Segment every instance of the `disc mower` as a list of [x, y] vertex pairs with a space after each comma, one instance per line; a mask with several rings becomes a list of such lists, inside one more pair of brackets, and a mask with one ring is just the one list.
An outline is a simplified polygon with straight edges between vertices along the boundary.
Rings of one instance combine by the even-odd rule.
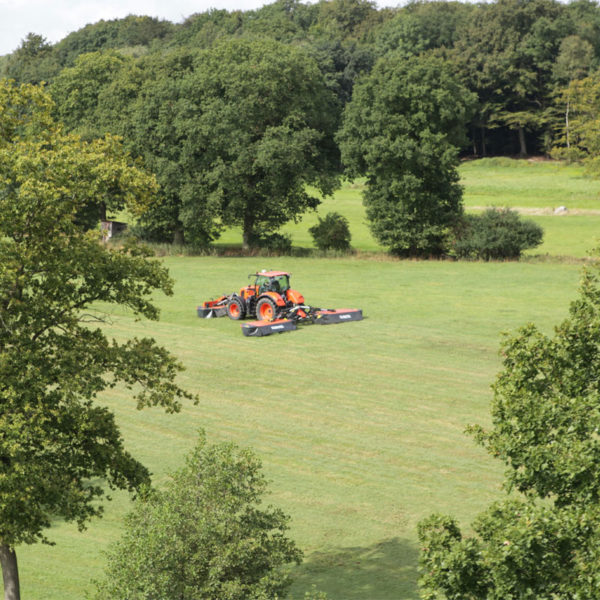
[[254, 278], [254, 282], [231, 294], [223, 295], [216, 299], [204, 302], [197, 309], [198, 317], [209, 318], [227, 316], [231, 319], [238, 321], [248, 318], [255, 318], [256, 320], [241, 325], [244, 336], [262, 336], [296, 330], [299, 323], [311, 323], [328, 324], [362, 320], [363, 316], [361, 309], [324, 309], [307, 305], [302, 294], [290, 287], [290, 273], [282, 271], [262, 271], [248, 275]]

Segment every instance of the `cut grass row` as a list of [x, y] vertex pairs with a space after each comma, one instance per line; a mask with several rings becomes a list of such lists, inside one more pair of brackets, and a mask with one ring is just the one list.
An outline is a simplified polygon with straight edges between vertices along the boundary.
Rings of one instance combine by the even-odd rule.
[[[432, 512], [450, 512], [466, 523], [500, 494], [501, 468], [462, 433], [467, 423], [489, 423], [490, 384], [499, 367], [497, 351], [501, 332], [533, 319], [548, 330], [566, 314], [567, 304], [574, 297], [579, 267], [570, 264], [478, 263], [301, 259], [211, 258], [172, 257], [165, 260], [176, 282], [174, 297], [158, 299], [163, 311], [161, 323], [138, 323], [126, 312], [112, 313], [113, 329], [118, 336], [151, 335], [178, 355], [187, 367], [181, 383], [201, 396], [199, 406], [186, 406], [180, 415], [166, 415], [158, 410], [136, 411], [123, 393], [114, 391], [103, 400], [115, 410], [129, 449], [150, 467], [158, 485], [192, 447], [198, 427], [205, 427], [211, 440], [230, 440], [253, 447], [262, 459], [273, 489], [270, 501], [292, 515], [292, 535], [306, 553], [306, 562], [295, 570], [294, 598], [299, 599], [314, 583], [334, 600], [417, 599], [417, 522]], [[292, 271], [294, 283], [311, 303], [329, 307], [357, 306], [364, 310], [366, 320], [343, 325], [305, 327], [294, 333], [256, 339], [243, 337], [237, 324], [226, 319], [198, 320], [194, 310], [199, 300], [231, 291], [256, 269], [274, 267]], [[24, 598], [78, 600], [102, 567], [102, 549], [118, 535], [129, 499], [118, 493], [103, 519], [93, 522], [86, 534], [59, 523], [52, 534], [56, 547], [33, 546], [20, 551]]]

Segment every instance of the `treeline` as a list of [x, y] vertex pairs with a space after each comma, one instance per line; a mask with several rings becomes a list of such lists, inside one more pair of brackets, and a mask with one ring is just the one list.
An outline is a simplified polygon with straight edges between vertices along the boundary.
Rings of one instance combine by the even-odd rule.
[[279, 0], [258, 10], [240, 11], [212, 10], [191, 16], [181, 24], [145, 17], [130, 16], [124, 19], [98, 22], [71, 34], [55, 45], [49, 45], [40, 35], [30, 34], [13, 54], [2, 58], [0, 74], [27, 83], [52, 82], [65, 67], [72, 67], [81, 54], [112, 49], [131, 57], [167, 53], [183, 48], [207, 49], [220, 39], [263, 36], [289, 44], [308, 47], [340, 101], [344, 103], [350, 98], [353, 84], [357, 77], [371, 70], [377, 59], [391, 51], [398, 50], [407, 57], [429, 53], [438, 53], [452, 63], [466, 86], [478, 96], [478, 105], [470, 123], [470, 150], [477, 155], [545, 152], [550, 150], [560, 118], [557, 97], [568, 82], [589, 74], [598, 66], [600, 55], [600, 9], [595, 1], [579, 0], [566, 4], [551, 0], [501, 0], [493, 3], [477, 4], [439, 1], [410, 3], [404, 7], [379, 9], [369, 0], [326, 0], [308, 5], [294, 0]]
[[[465, 156], [548, 154], [578, 159], [595, 153], [596, 139], [588, 133], [600, 102], [599, 80], [595, 74], [600, 61], [600, 6], [588, 0], [576, 0], [567, 4], [552, 0], [506, 0], [477, 4], [444, 1], [412, 2], [403, 7], [379, 9], [369, 0], [325, 0], [311, 5], [291, 0], [280, 0], [254, 11], [212, 10], [191, 16], [181, 24], [137, 16], [89, 25], [51, 46], [38, 34], [30, 34], [13, 54], [0, 58], [0, 75], [24, 83], [46, 83], [57, 105], [57, 116], [69, 130], [88, 140], [109, 133], [122, 136], [127, 150], [143, 159], [160, 181], [162, 199], [139, 225], [145, 238], [159, 240], [173, 239], [205, 244], [217, 238], [223, 227], [238, 225], [244, 230], [244, 246], [272, 237], [276, 227], [319, 203], [307, 190], [307, 184], [326, 194], [335, 189], [344, 166], [338, 145], [350, 142], [345, 132], [335, 137], [349, 111], [355, 85], [399, 64], [410, 65], [403, 70], [418, 77], [419, 68], [429, 85], [413, 81], [407, 95], [424, 96], [429, 109], [421, 115], [418, 102], [401, 102], [413, 112], [414, 126], [442, 134]], [[438, 99], [442, 79], [457, 93], [456, 98]], [[385, 93], [381, 103], [393, 117], [394, 105], [386, 106]]]

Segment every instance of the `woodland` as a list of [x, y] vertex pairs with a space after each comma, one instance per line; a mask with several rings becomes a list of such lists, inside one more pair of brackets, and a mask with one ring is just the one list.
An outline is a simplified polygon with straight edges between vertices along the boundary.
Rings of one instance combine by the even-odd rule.
[[[455, 170], [458, 160], [470, 157], [546, 155], [569, 160], [588, 160], [591, 171], [598, 150], [597, 117], [600, 94], [600, 7], [592, 1], [508, 0], [486, 3], [420, 1], [393, 8], [381, 8], [366, 0], [329, 0], [315, 3], [281, 0], [252, 11], [213, 10], [188, 16], [180, 25], [142, 15], [90, 24], [52, 45], [40, 34], [30, 33], [15, 52], [0, 58], [0, 75], [19, 83], [44, 84], [55, 102], [55, 118], [69, 131], [89, 141], [107, 134], [121, 136], [125, 149], [157, 176], [161, 198], [138, 220], [137, 233], [147, 241], [186, 242], [202, 248], [217, 239], [225, 228], [238, 225], [243, 231], [243, 248], [277, 243], [277, 228], [319, 205], [319, 194], [328, 195], [339, 186], [341, 176], [367, 177], [366, 212], [379, 213], [398, 189], [385, 171], [403, 170], [428, 184], [414, 192], [414, 204], [433, 196], [438, 228], [446, 228], [461, 206]], [[398, 254], [435, 253], [440, 242], [434, 231], [425, 242], [398, 239], [386, 229], [397, 230], [405, 221], [372, 225], [378, 241]], [[403, 177], [403, 194], [414, 188], [409, 177]], [[427, 156], [425, 167], [410, 159], [416, 155]], [[402, 123], [391, 117], [400, 111]]]

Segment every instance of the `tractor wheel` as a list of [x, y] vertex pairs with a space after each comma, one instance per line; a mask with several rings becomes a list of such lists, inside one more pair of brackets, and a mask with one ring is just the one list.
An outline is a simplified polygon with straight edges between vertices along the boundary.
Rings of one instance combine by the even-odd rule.
[[245, 316], [245, 308], [244, 303], [242, 299], [237, 297], [232, 297], [227, 305], [227, 313], [230, 319], [235, 320], [242, 320]]
[[269, 297], [265, 297], [259, 299], [257, 303], [256, 310], [256, 315], [258, 320], [265, 321], [271, 321], [275, 319], [276, 311], [277, 310], [275, 302]]

